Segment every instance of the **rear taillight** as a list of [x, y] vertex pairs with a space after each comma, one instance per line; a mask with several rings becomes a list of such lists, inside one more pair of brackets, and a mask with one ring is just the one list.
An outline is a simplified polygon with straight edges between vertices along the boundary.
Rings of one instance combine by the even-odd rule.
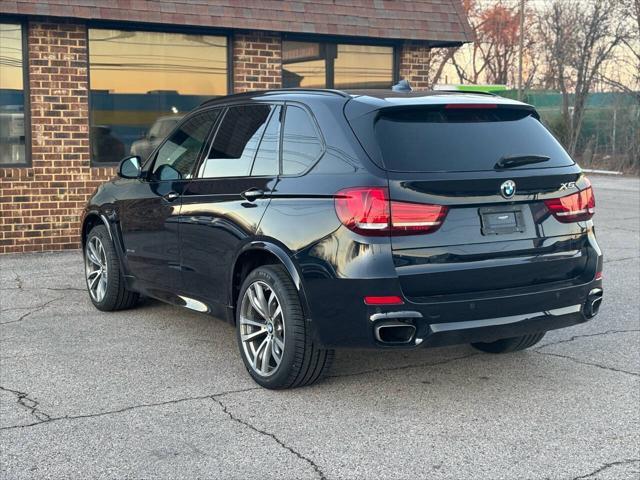
[[356, 187], [342, 190], [336, 194], [335, 203], [336, 212], [341, 222], [350, 229], [359, 233], [370, 235], [388, 234], [390, 217], [387, 190], [383, 188], [373, 187]]
[[391, 224], [393, 232], [409, 234], [416, 233], [429, 233], [438, 229], [442, 224], [446, 216], [448, 210], [445, 206], [429, 204], [418, 204], [396, 201], [391, 201]]
[[554, 216], [557, 220], [563, 223], [568, 223], [588, 220], [592, 218], [595, 212], [595, 199], [592, 188], [589, 184], [587, 188], [576, 193], [563, 197], [553, 199], [545, 200], [545, 204], [548, 209]]
[[342, 190], [336, 194], [335, 206], [338, 217], [343, 224], [353, 231], [365, 235], [408, 235], [434, 232], [442, 225], [448, 210], [446, 206], [427, 204], [420, 204], [389, 200], [388, 189], [381, 187], [354, 187]]

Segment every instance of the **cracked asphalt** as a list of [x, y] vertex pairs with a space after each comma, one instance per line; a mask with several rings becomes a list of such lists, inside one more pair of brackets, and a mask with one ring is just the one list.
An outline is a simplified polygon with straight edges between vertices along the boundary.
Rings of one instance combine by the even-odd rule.
[[636, 178], [592, 177], [597, 199], [596, 230], [605, 255], [605, 299], [599, 316], [589, 323], [549, 333], [534, 350], [498, 356], [479, 353], [467, 346], [399, 352], [339, 351], [330, 378], [314, 386], [290, 391], [269, 391], [258, 388], [249, 378], [238, 355], [232, 327], [211, 317], [151, 301], [127, 312], [101, 313], [93, 308], [84, 288], [80, 252], [0, 256], [0, 479], [79, 478], [210, 478], [239, 479], [266, 478], [592, 479], [640, 479], [640, 181]]

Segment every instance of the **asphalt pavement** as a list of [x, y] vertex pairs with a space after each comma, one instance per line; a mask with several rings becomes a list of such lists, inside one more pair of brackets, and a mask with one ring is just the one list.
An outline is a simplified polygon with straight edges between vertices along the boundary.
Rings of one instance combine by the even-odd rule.
[[252, 382], [239, 358], [232, 326], [208, 316], [149, 300], [130, 312], [102, 313], [92, 307], [84, 286], [80, 252], [0, 256], [0, 479], [78, 478], [249, 479], [257, 478], [540, 479], [640, 479], [640, 180], [631, 177], [592, 177], [597, 204], [596, 231], [605, 255], [605, 298], [600, 314], [590, 323], [549, 333], [539, 345], [528, 351], [498, 356], [480, 353], [467, 346], [397, 352], [339, 351], [330, 377], [315, 386], [289, 391], [267, 391]]

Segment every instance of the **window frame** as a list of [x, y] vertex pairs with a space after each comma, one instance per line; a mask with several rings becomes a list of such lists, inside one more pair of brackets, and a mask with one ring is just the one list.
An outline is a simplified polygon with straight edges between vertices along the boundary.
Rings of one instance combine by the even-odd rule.
[[[283, 33], [281, 42], [292, 41], [316, 43], [320, 45], [320, 50], [324, 52], [324, 57], [320, 59], [325, 62], [325, 89], [335, 89], [335, 73], [334, 62], [329, 62], [329, 50], [333, 48], [337, 51], [338, 45], [382, 46], [392, 47], [392, 85], [398, 83], [400, 76], [399, 68], [400, 64], [400, 54], [401, 42], [397, 41], [380, 39], [367, 39], [348, 37], [336, 37], [329, 40], [321, 37], [296, 34], [291, 34]], [[284, 78], [285, 63], [281, 62], [281, 78]]]
[[0, 163], [0, 169], [25, 168], [32, 168], [32, 127], [31, 123], [29, 69], [28, 32], [29, 25], [26, 19], [7, 16], [0, 21], [0, 23], [20, 25], [21, 31], [22, 59], [23, 98], [24, 117], [23, 121], [24, 125], [25, 151], [25, 163]]
[[141, 179], [149, 183], [192, 181], [196, 179], [195, 175], [193, 177], [176, 180], [160, 180], [151, 178], [152, 173], [157, 157], [158, 152], [166, 143], [181, 127], [187, 121], [200, 114], [218, 109], [221, 113], [217, 117], [208, 131], [190, 173], [193, 175], [198, 169], [200, 164], [209, 148], [212, 137], [212, 132], [217, 130], [219, 124], [226, 113], [226, 107], [214, 106], [216, 107], [200, 108], [189, 113], [181, 120], [152, 152], [142, 167]]
[[[317, 120], [311, 109], [303, 103], [295, 101], [285, 101], [284, 117], [282, 122], [282, 126], [280, 134], [280, 154], [279, 177], [286, 178], [292, 178], [301, 177], [305, 175], [316, 166], [316, 165], [324, 155], [327, 149], [327, 145]], [[321, 149], [317, 157], [306, 169], [299, 173], [293, 174], [284, 174], [283, 167], [284, 135], [286, 124], [287, 109], [289, 105], [301, 107], [307, 114], [310, 119], [312, 124], [321, 143]]]
[[[229, 109], [236, 107], [261, 105], [278, 106], [286, 110], [285, 101], [273, 101], [257, 102], [240, 102], [218, 106], [215, 108], [223, 108], [224, 112], [219, 118], [211, 132], [207, 142], [206, 151], [200, 158], [195, 171], [198, 171], [208, 155], [220, 127]], [[285, 128], [281, 128], [279, 137], [278, 172], [274, 175], [251, 175], [256, 156], [263, 138], [264, 132], [262, 134], [251, 165], [248, 175], [238, 176], [212, 177], [204, 177], [194, 176], [191, 181], [216, 181], [228, 179], [265, 178], [277, 178], [282, 176], [281, 163], [282, 165], [282, 133]], [[267, 122], [267, 125], [274, 113], [270, 112]]]
[[[89, 30], [94, 29], [104, 30], [113, 29], [124, 31], [162, 33], [170, 33], [192, 35], [204, 35], [226, 37], [226, 58], [227, 79], [226, 83], [227, 91], [222, 97], [232, 94], [234, 89], [233, 76], [233, 32], [227, 29], [210, 28], [183, 26], [170, 26], [139, 23], [125, 23], [109, 21], [99, 21], [95, 20], [87, 22], [85, 32], [86, 50], [87, 86], [88, 120], [88, 127], [89, 145], [91, 141], [91, 132], [93, 125], [92, 119], [91, 92], [91, 79]], [[91, 168], [110, 168], [119, 165], [119, 162], [95, 162], [89, 147], [89, 163]], [[150, 158], [154, 157], [160, 145], [151, 153]], [[201, 106], [197, 106], [191, 111], [194, 113]], [[189, 112], [182, 120], [186, 120], [191, 112]], [[165, 139], [174, 133], [175, 128]], [[175, 127], [181, 125], [182, 121]], [[148, 171], [144, 171], [145, 176]]]
[[[276, 113], [272, 111], [269, 116], [259, 143], [247, 178], [271, 178], [275, 176], [273, 174], [267, 175], [253, 175], [251, 174], [255, 165], [256, 158], [262, 144], [266, 130]], [[275, 175], [278, 179], [282, 173], [280, 168], [282, 157], [282, 132], [284, 129], [284, 121], [282, 123], [278, 137], [278, 156], [277, 160], [278, 170]], [[276, 108], [280, 108], [279, 114], [284, 120], [284, 113], [286, 109], [284, 102], [270, 102], [269, 105]]]

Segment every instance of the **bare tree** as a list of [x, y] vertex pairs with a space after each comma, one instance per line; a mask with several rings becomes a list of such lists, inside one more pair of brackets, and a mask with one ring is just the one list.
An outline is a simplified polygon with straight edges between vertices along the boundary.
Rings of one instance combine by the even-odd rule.
[[539, 32], [543, 41], [541, 47], [545, 47], [545, 56], [548, 63], [547, 81], [560, 90], [563, 99], [562, 112], [564, 127], [564, 142], [571, 154], [575, 154], [578, 140], [584, 117], [586, 101], [604, 64], [611, 59], [616, 48], [629, 39], [629, 30], [627, 22], [622, 21], [624, 17], [624, 0], [553, 0], [549, 10], [540, 16]]
[[640, 0], [625, 0], [623, 4], [623, 12], [624, 16], [622, 21], [626, 20], [629, 24], [629, 33], [628, 37], [623, 39], [619, 47], [614, 53], [612, 60], [602, 70], [599, 74], [600, 81], [609, 87], [615, 90], [630, 94], [635, 95], [637, 101], [640, 102]]
[[499, 0], [493, 5], [485, 8], [481, 7], [475, 0], [463, 0], [463, 4], [476, 39], [470, 48], [470, 55], [452, 55], [452, 62], [460, 82], [465, 83], [477, 83], [484, 81], [491, 83], [506, 84], [514, 80], [519, 40], [519, 10], [510, 2]]
[[452, 47], [450, 48], [441, 48], [431, 49], [430, 53], [428, 57], [428, 62], [425, 68], [429, 73], [428, 83], [432, 86], [439, 83], [446, 65], [450, 62], [458, 49], [457, 47]]

